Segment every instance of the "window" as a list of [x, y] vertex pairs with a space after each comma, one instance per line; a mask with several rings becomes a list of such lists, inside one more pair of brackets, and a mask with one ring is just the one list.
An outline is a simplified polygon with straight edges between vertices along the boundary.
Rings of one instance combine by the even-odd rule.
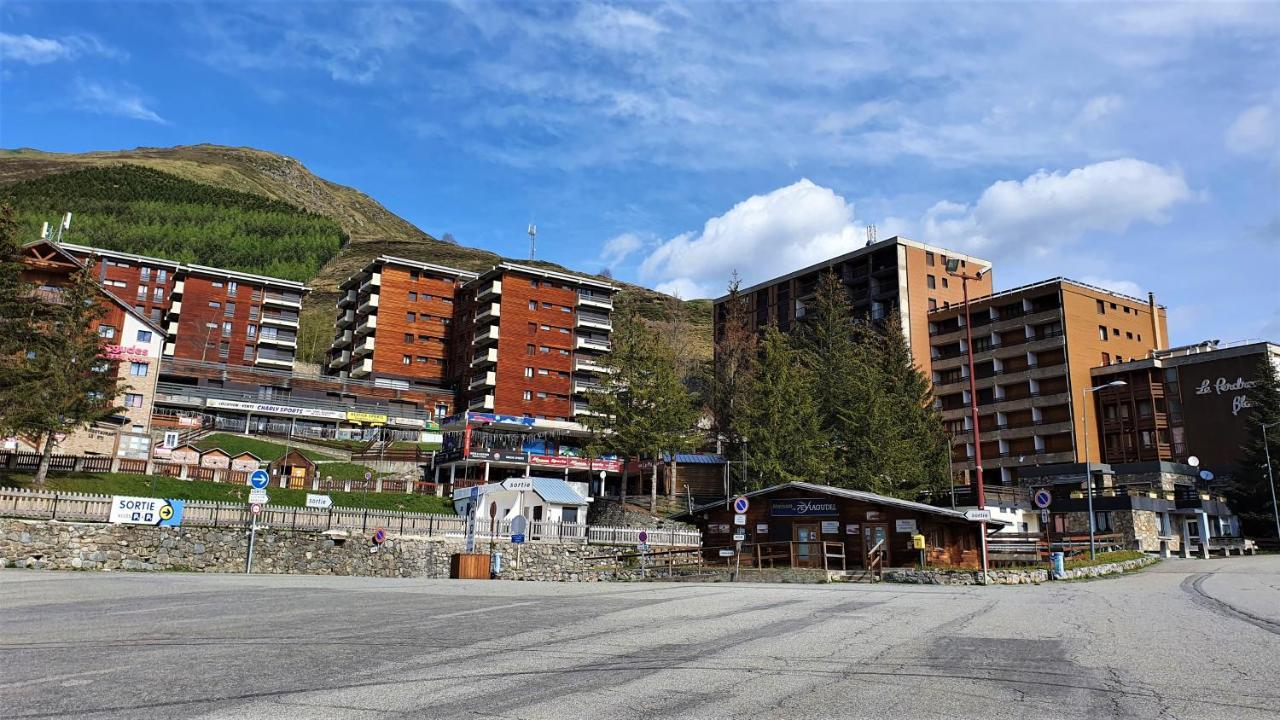
[[164, 289], [161, 287], [156, 287], [153, 291], [153, 302], [162, 302], [164, 299]]
[[1109, 353], [1105, 352], [1101, 352], [1101, 365], [1105, 366], [1110, 364], [1111, 359]]
[[1099, 511], [1095, 513], [1095, 531], [1102, 533], [1111, 532], [1113, 528], [1111, 524], [1111, 513], [1107, 511]]
[[539, 399], [545, 399], [549, 396], [548, 395], [545, 391], [541, 391], [537, 393], [538, 400]]
[[255, 338], [257, 331], [257, 326], [252, 324], [247, 326], [246, 333], [248, 338]]
[[533, 377], [534, 369], [533, 367], [525, 367], [524, 372], [524, 377], [529, 378]]
[[415, 337], [413, 333], [404, 333], [404, 342], [408, 344], [412, 344]]
[[1154, 444], [1154, 433], [1149, 430], [1140, 431], [1140, 444], [1142, 448], [1147, 449], [1152, 448]]
[[416, 362], [420, 364], [426, 364], [431, 360], [426, 356], [416, 356]]
[[416, 291], [408, 291], [408, 302], [416, 302], [418, 298]]
[[531, 287], [536, 288], [540, 287], [540, 283], [538, 279], [530, 279]]
[[538, 305], [536, 300], [530, 300], [528, 303], [529, 310], [538, 310]]
[[410, 277], [411, 281], [417, 281], [420, 279], [420, 275], [419, 271], [415, 270], [410, 270]]
[[232, 334], [232, 322], [222, 322], [222, 334], [225, 336]]
[[1098, 327], [1099, 337], [1100, 341], [1108, 341], [1107, 327], [1099, 325]]
[[539, 376], [546, 376], [549, 374], [549, 370], [545, 368], [539, 368], [537, 372]]
[[137, 330], [136, 341], [139, 342], [149, 342], [152, 340], [153, 334], [151, 331], [143, 330]]
[[948, 288], [949, 284], [948, 278], [944, 277], [942, 279], [942, 287], [944, 288]]
[[104, 324], [98, 326], [98, 336], [105, 339], [115, 339], [115, 329], [113, 326]]
[[162, 315], [162, 308], [153, 308], [150, 312], [150, 319], [154, 322], [160, 322]]
[[1142, 337], [1140, 333], [1136, 336], [1137, 341], [1141, 342], [1142, 341]]
[[427, 302], [431, 301], [434, 298], [429, 294], [423, 294], [419, 296], [420, 301]]
[[156, 281], [160, 283], [165, 283], [167, 280], [167, 270], [163, 269], [158, 269], [156, 272]]
[[249, 309], [249, 320], [257, 320], [259, 317], [259, 307], [255, 305], [251, 305]]
[[936, 289], [936, 279], [934, 275], [926, 275], [926, 284], [928, 289]]
[[1097, 314], [1105, 314], [1105, 310], [1106, 310], [1104, 301], [1100, 300], [1097, 300], [1096, 303]]
[[1134, 336], [1132, 332], [1126, 332], [1126, 338], [1129, 340], [1133, 340]]
[[416, 321], [417, 317], [416, 313], [412, 312], [408, 312], [406, 315], [406, 319], [408, 323], [413, 323]]
[[435, 406], [435, 417], [440, 418], [446, 417], [448, 410], [448, 405], [440, 403]]
[[147, 267], [140, 267], [140, 280], [144, 282], [148, 282], [150, 278], [151, 272], [151, 268]]
[[541, 346], [540, 348], [540, 352], [544, 354], [546, 354], [550, 352], [551, 348], [547, 346]]
[[568, 306], [560, 306], [560, 310], [565, 313], [570, 313], [573, 309]]
[[1128, 315], [1131, 311], [1129, 307], [1127, 306], [1123, 306], [1123, 312]]
[[227, 284], [227, 296], [236, 296], [238, 288], [238, 283], [230, 280]]
[[1117, 337], [1119, 336], [1120, 332], [1118, 328], [1112, 328], [1112, 335]]
[[554, 307], [554, 304], [549, 302], [543, 302], [541, 306], [545, 309], [550, 309]]
[[234, 315], [236, 307], [235, 303], [231, 302], [226, 302], [224, 309], [224, 316], [230, 317]]
[[569, 355], [569, 351], [565, 349], [560, 349], [559, 352], [560, 355], [565, 356]]
[[448, 326], [452, 323], [450, 318], [442, 318], [441, 321], [443, 325]]
[[144, 362], [130, 362], [130, 375], [136, 377], [145, 377], [148, 373], [148, 364]]
[[536, 349], [535, 345], [531, 344], [526, 344], [526, 354], [531, 355], [535, 354]]
[[141, 394], [129, 393], [125, 393], [125, 407], [132, 408], [141, 408], [143, 405], [143, 397]]
[[926, 266], [931, 267], [935, 266], [935, 256], [933, 252], [926, 251], [925, 256]]
[[223, 282], [219, 281], [214, 281], [210, 283], [213, 288], [222, 288], [223, 286]]
[[417, 341], [420, 343], [429, 343], [434, 339], [429, 335], [425, 335], [421, 334], [417, 336]]
[[528, 401], [532, 399], [532, 392], [526, 389], [523, 393], [523, 400]]
[[209, 308], [217, 309], [221, 308], [221, 303], [217, 301], [209, 301], [208, 304]]
[[140, 301], [146, 300], [147, 296], [147, 288], [143, 286], [140, 286], [137, 288], [136, 299]]
[[551, 326], [544, 324], [540, 325], [540, 330], [545, 331], [549, 331], [552, 329]]
[[134, 305], [134, 311], [140, 315], [145, 315], [146, 310], [144, 306], [140, 305]]
[[529, 322], [528, 325], [528, 333], [532, 334], [536, 333], [538, 328], [538, 323]]
[[410, 365], [412, 361], [412, 357], [409, 355], [402, 355], [402, 365]]
[[1110, 302], [1110, 308], [1114, 310], [1115, 309], [1117, 309], [1117, 307], [1116, 303], [1112, 302], [1111, 304]]
[[242, 359], [246, 361], [251, 361], [254, 357], [254, 348], [250, 345], [246, 345], [243, 349]]

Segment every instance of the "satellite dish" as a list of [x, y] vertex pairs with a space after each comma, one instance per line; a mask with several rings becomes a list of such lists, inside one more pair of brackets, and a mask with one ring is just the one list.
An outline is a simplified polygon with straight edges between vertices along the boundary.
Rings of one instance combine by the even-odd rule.
[[1198, 476], [1203, 480], [1207, 482], [1213, 480], [1215, 476], [1211, 471], [1205, 470], [1201, 470]]
[[1187, 458], [1186, 463], [1192, 467], [1197, 467], [1201, 464], [1197, 456], [1192, 455]]

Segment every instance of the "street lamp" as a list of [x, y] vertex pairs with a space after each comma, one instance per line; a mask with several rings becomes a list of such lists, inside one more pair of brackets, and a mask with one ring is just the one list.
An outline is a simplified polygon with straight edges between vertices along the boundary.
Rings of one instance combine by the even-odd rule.
[[1110, 387], [1121, 387], [1128, 384], [1122, 380], [1118, 380], [1098, 386], [1082, 389], [1082, 409], [1084, 420], [1083, 447], [1085, 458], [1085, 490], [1087, 503], [1090, 557], [1091, 562], [1096, 558], [1095, 531], [1095, 520], [1092, 500], [1093, 486], [1088, 447], [1088, 419], [1090, 408], [1086, 407], [1088, 394]]
[[[973, 340], [969, 298], [967, 288], [968, 280], [980, 280], [988, 269], [982, 269], [971, 275], [959, 271], [960, 261], [955, 258], [948, 258], [945, 263], [946, 272], [950, 275], [961, 279], [962, 283], [966, 333], [966, 346], [968, 358], [970, 405], [974, 447], [975, 471], [977, 477], [976, 490], [976, 502], [979, 509], [985, 509], [985, 499], [983, 469], [975, 370]], [[986, 529], [986, 521], [980, 523], [981, 534], [981, 562], [984, 585], [988, 570], [988, 559]]]
[[213, 322], [206, 322], [206, 334], [204, 340], [204, 344], [202, 348], [202, 353], [201, 360], [203, 364], [207, 359], [207, 351], [209, 347], [211, 334], [214, 329], [218, 328], [217, 324]]
[[1280, 425], [1280, 422], [1261, 423], [1264, 445], [1264, 452], [1266, 461], [1269, 487], [1271, 493], [1273, 504], [1273, 510], [1277, 532], [1277, 537], [1280, 538], [1280, 505], [1277, 505], [1277, 498], [1269, 450], [1269, 443], [1267, 437], [1267, 428]]

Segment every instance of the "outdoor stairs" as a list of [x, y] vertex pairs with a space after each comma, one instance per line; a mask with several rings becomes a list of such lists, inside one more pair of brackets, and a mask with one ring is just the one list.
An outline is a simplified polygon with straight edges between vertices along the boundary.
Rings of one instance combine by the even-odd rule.
[[874, 573], [863, 570], [851, 570], [849, 571], [829, 571], [828, 574], [831, 582], [856, 583], [877, 583], [881, 581]]

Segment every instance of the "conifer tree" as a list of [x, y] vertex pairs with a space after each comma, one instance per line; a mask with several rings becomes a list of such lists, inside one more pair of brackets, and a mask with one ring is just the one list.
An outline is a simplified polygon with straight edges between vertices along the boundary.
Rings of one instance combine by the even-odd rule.
[[1246, 390], [1249, 436], [1243, 447], [1240, 464], [1226, 488], [1229, 505], [1239, 518], [1245, 535], [1270, 537], [1277, 535], [1271, 484], [1272, 478], [1268, 476], [1267, 453], [1263, 441], [1263, 425], [1267, 424], [1266, 439], [1269, 447], [1272, 477], [1280, 476], [1280, 382], [1274, 367], [1264, 360], [1261, 365], [1254, 385]]
[[748, 490], [788, 481], [824, 482], [830, 469], [830, 446], [825, 437], [813, 396], [811, 371], [800, 360], [800, 353], [792, 347], [791, 338], [770, 325], [765, 331], [757, 367], [745, 405], [734, 419], [734, 432], [745, 440], [749, 475], [742, 489]]
[[715, 357], [711, 383], [711, 411], [716, 435], [731, 442], [735, 416], [745, 404], [751, 387], [758, 348], [757, 335], [751, 330], [748, 298], [740, 292], [740, 279], [735, 270], [728, 284], [728, 299], [715, 311], [723, 313], [714, 349]]

